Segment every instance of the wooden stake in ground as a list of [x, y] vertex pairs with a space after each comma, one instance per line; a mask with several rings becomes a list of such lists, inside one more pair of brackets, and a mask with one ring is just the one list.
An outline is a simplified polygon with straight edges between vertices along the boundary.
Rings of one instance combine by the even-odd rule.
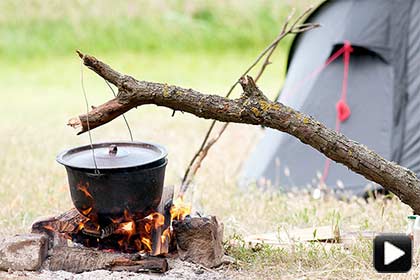
[[[218, 95], [207, 95], [194, 90], [171, 85], [137, 80], [131, 76], [122, 74], [114, 70], [108, 65], [92, 56], [78, 53], [85, 65], [109, 82], [115, 85], [118, 89], [117, 97], [91, 110], [89, 116], [90, 130], [98, 127], [116, 118], [131, 109], [146, 104], [153, 104], [193, 114], [200, 118], [213, 119], [224, 122], [231, 122], [266, 126], [289, 134], [319, 151], [331, 159], [344, 165], [350, 169], [368, 179], [377, 183], [398, 196], [405, 203], [412, 207], [415, 213], [420, 213], [420, 181], [413, 172], [385, 159], [365, 146], [349, 139], [340, 133], [335, 132], [311, 117], [306, 115], [280, 103], [270, 101], [258, 88], [252, 78], [248, 76], [241, 78], [240, 83], [243, 89], [243, 93], [240, 98], [234, 99], [225, 98]], [[87, 131], [87, 115], [83, 114], [70, 120], [68, 124], [77, 129], [79, 134]]]

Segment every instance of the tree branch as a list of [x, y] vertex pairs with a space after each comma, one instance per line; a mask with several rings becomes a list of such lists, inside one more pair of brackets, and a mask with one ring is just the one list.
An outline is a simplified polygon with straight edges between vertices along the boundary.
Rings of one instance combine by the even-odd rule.
[[100, 76], [104, 78], [107, 81], [113, 84], [118, 87], [120, 86], [124, 76], [118, 72], [112, 69], [107, 65], [98, 61], [93, 57], [87, 57], [78, 50], [76, 50], [77, 53], [87, 67], [95, 72]]
[[[412, 171], [386, 160], [363, 145], [349, 139], [340, 133], [326, 127], [311, 117], [282, 104], [268, 100], [255, 84], [252, 78], [248, 76], [243, 78], [239, 81], [244, 91], [240, 98], [230, 99], [215, 95], [207, 95], [191, 89], [187, 89], [172, 85], [137, 80], [130, 76], [120, 74], [104, 63], [91, 56], [82, 55], [83, 63], [94, 71], [114, 84], [119, 85], [117, 98], [97, 107], [89, 112], [90, 129], [93, 129], [108, 122], [129, 110], [135, 107], [146, 104], [153, 104], [193, 114], [198, 117], [226, 122], [244, 123], [269, 127], [293, 135], [304, 143], [311, 146], [333, 160], [346, 166], [350, 169], [370, 180], [374, 181], [395, 194], [405, 203], [412, 207], [415, 213], [420, 213], [420, 181]], [[80, 128], [79, 134], [85, 132], [87, 127], [85, 114], [70, 120], [69, 125]]]

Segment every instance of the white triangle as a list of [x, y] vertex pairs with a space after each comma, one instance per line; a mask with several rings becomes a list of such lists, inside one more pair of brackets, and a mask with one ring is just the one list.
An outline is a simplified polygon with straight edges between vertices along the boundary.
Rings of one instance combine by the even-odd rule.
[[384, 265], [387, 265], [393, 262], [401, 257], [405, 255], [405, 252], [391, 243], [387, 241], [385, 241], [384, 244]]

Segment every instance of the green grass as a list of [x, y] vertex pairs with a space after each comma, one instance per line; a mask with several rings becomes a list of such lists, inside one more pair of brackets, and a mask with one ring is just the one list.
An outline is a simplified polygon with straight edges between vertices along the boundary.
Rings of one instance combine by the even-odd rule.
[[[208, 52], [239, 51], [261, 48], [268, 44], [280, 30], [282, 23], [291, 10], [291, 6], [274, 0], [264, 1], [168, 1], [159, 3], [152, 1], [123, 1], [118, 6], [109, 1], [70, 1], [66, 2], [31, 0], [22, 2], [6, 0], [0, 2], [0, 56], [13, 60], [26, 59], [36, 57], [47, 57], [53, 55], [67, 55], [77, 49], [95, 53], [124, 52], [155, 52], [204, 51]], [[285, 48], [291, 40], [287, 39], [280, 47]]]

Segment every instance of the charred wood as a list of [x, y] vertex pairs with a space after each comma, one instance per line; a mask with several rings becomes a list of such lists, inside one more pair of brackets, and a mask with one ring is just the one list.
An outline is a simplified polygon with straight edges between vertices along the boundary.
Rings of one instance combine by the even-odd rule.
[[160, 272], [166, 272], [168, 269], [168, 264], [166, 258], [150, 257], [142, 257], [137, 254], [128, 254], [109, 252], [87, 248], [67, 247], [54, 247], [51, 251], [48, 259], [45, 264], [46, 268], [53, 271], [62, 270], [75, 273], [103, 269], [119, 271], [128, 271], [139, 272], [143, 271]]

